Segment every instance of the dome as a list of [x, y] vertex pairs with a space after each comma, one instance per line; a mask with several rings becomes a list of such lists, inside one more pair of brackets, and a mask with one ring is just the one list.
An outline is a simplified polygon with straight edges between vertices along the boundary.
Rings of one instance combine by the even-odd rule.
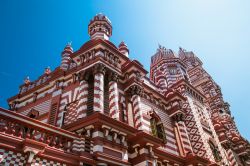
[[85, 43], [81, 46], [79, 50], [85, 50], [87, 48], [91, 47], [91, 45], [94, 45], [99, 42], [105, 42], [110, 45], [116, 49], [118, 48], [113, 44], [113, 43], [108, 40], [105, 40], [99, 39], [97, 40], [90, 40]]
[[95, 16], [94, 17], [91, 21], [91, 22], [96, 21], [105, 21], [109, 23], [111, 26], [111, 22], [108, 17], [101, 13], [100, 13]]

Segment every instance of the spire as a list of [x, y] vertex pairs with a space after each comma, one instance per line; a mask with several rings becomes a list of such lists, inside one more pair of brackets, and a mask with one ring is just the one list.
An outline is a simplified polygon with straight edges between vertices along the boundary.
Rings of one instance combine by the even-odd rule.
[[91, 20], [88, 26], [88, 32], [92, 40], [93, 39], [97, 39], [101, 38], [102, 39], [109, 40], [109, 38], [112, 34], [112, 27], [111, 22], [104, 14], [100, 13], [99, 13]]
[[119, 45], [119, 46], [118, 50], [127, 57], [128, 57], [129, 53], [129, 50], [127, 46], [124, 42], [123, 40]]

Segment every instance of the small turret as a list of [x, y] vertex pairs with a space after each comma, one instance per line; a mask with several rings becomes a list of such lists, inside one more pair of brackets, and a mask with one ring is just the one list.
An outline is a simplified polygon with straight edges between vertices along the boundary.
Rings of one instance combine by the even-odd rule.
[[127, 58], [129, 55], [129, 50], [126, 44], [122, 41], [119, 45], [119, 48], [118, 48], [120, 52], [126, 56]]
[[88, 26], [88, 32], [92, 40], [93, 39], [102, 39], [109, 40], [109, 38], [112, 34], [112, 28], [111, 21], [104, 15], [100, 13], [99, 13], [91, 20]]
[[70, 54], [74, 53], [73, 52], [73, 50], [71, 46], [71, 43], [68, 43], [64, 49], [61, 55], [62, 57], [61, 65], [60, 68], [65, 71], [69, 68], [70, 58]]
[[29, 85], [30, 83], [30, 81], [29, 76], [27, 76], [24, 81], [25, 86], [26, 85]]

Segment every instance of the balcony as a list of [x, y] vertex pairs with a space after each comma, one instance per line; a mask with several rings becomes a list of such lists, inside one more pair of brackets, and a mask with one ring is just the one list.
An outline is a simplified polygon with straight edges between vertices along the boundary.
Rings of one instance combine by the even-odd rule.
[[45, 158], [64, 163], [71, 165], [78, 165], [80, 161], [82, 161], [89, 165], [95, 163], [92, 157], [93, 149], [93, 145], [90, 139], [86, 138], [83, 136], [52, 126], [11, 111], [0, 108], [0, 146], [5, 149], [26, 153], [36, 155], [42, 158]]

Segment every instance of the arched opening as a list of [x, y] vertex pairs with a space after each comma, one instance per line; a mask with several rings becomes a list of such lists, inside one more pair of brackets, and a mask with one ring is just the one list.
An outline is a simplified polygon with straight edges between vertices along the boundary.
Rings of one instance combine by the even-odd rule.
[[214, 144], [212, 140], [209, 140], [209, 145], [215, 160], [217, 162], [221, 161], [222, 157], [221, 158], [220, 153], [217, 146], [215, 146], [215, 142]]
[[164, 127], [162, 122], [161, 121], [160, 117], [153, 111], [150, 111], [149, 114], [151, 116], [150, 123], [151, 131], [152, 135], [159, 138], [163, 140], [164, 143], [166, 143], [166, 136]]

